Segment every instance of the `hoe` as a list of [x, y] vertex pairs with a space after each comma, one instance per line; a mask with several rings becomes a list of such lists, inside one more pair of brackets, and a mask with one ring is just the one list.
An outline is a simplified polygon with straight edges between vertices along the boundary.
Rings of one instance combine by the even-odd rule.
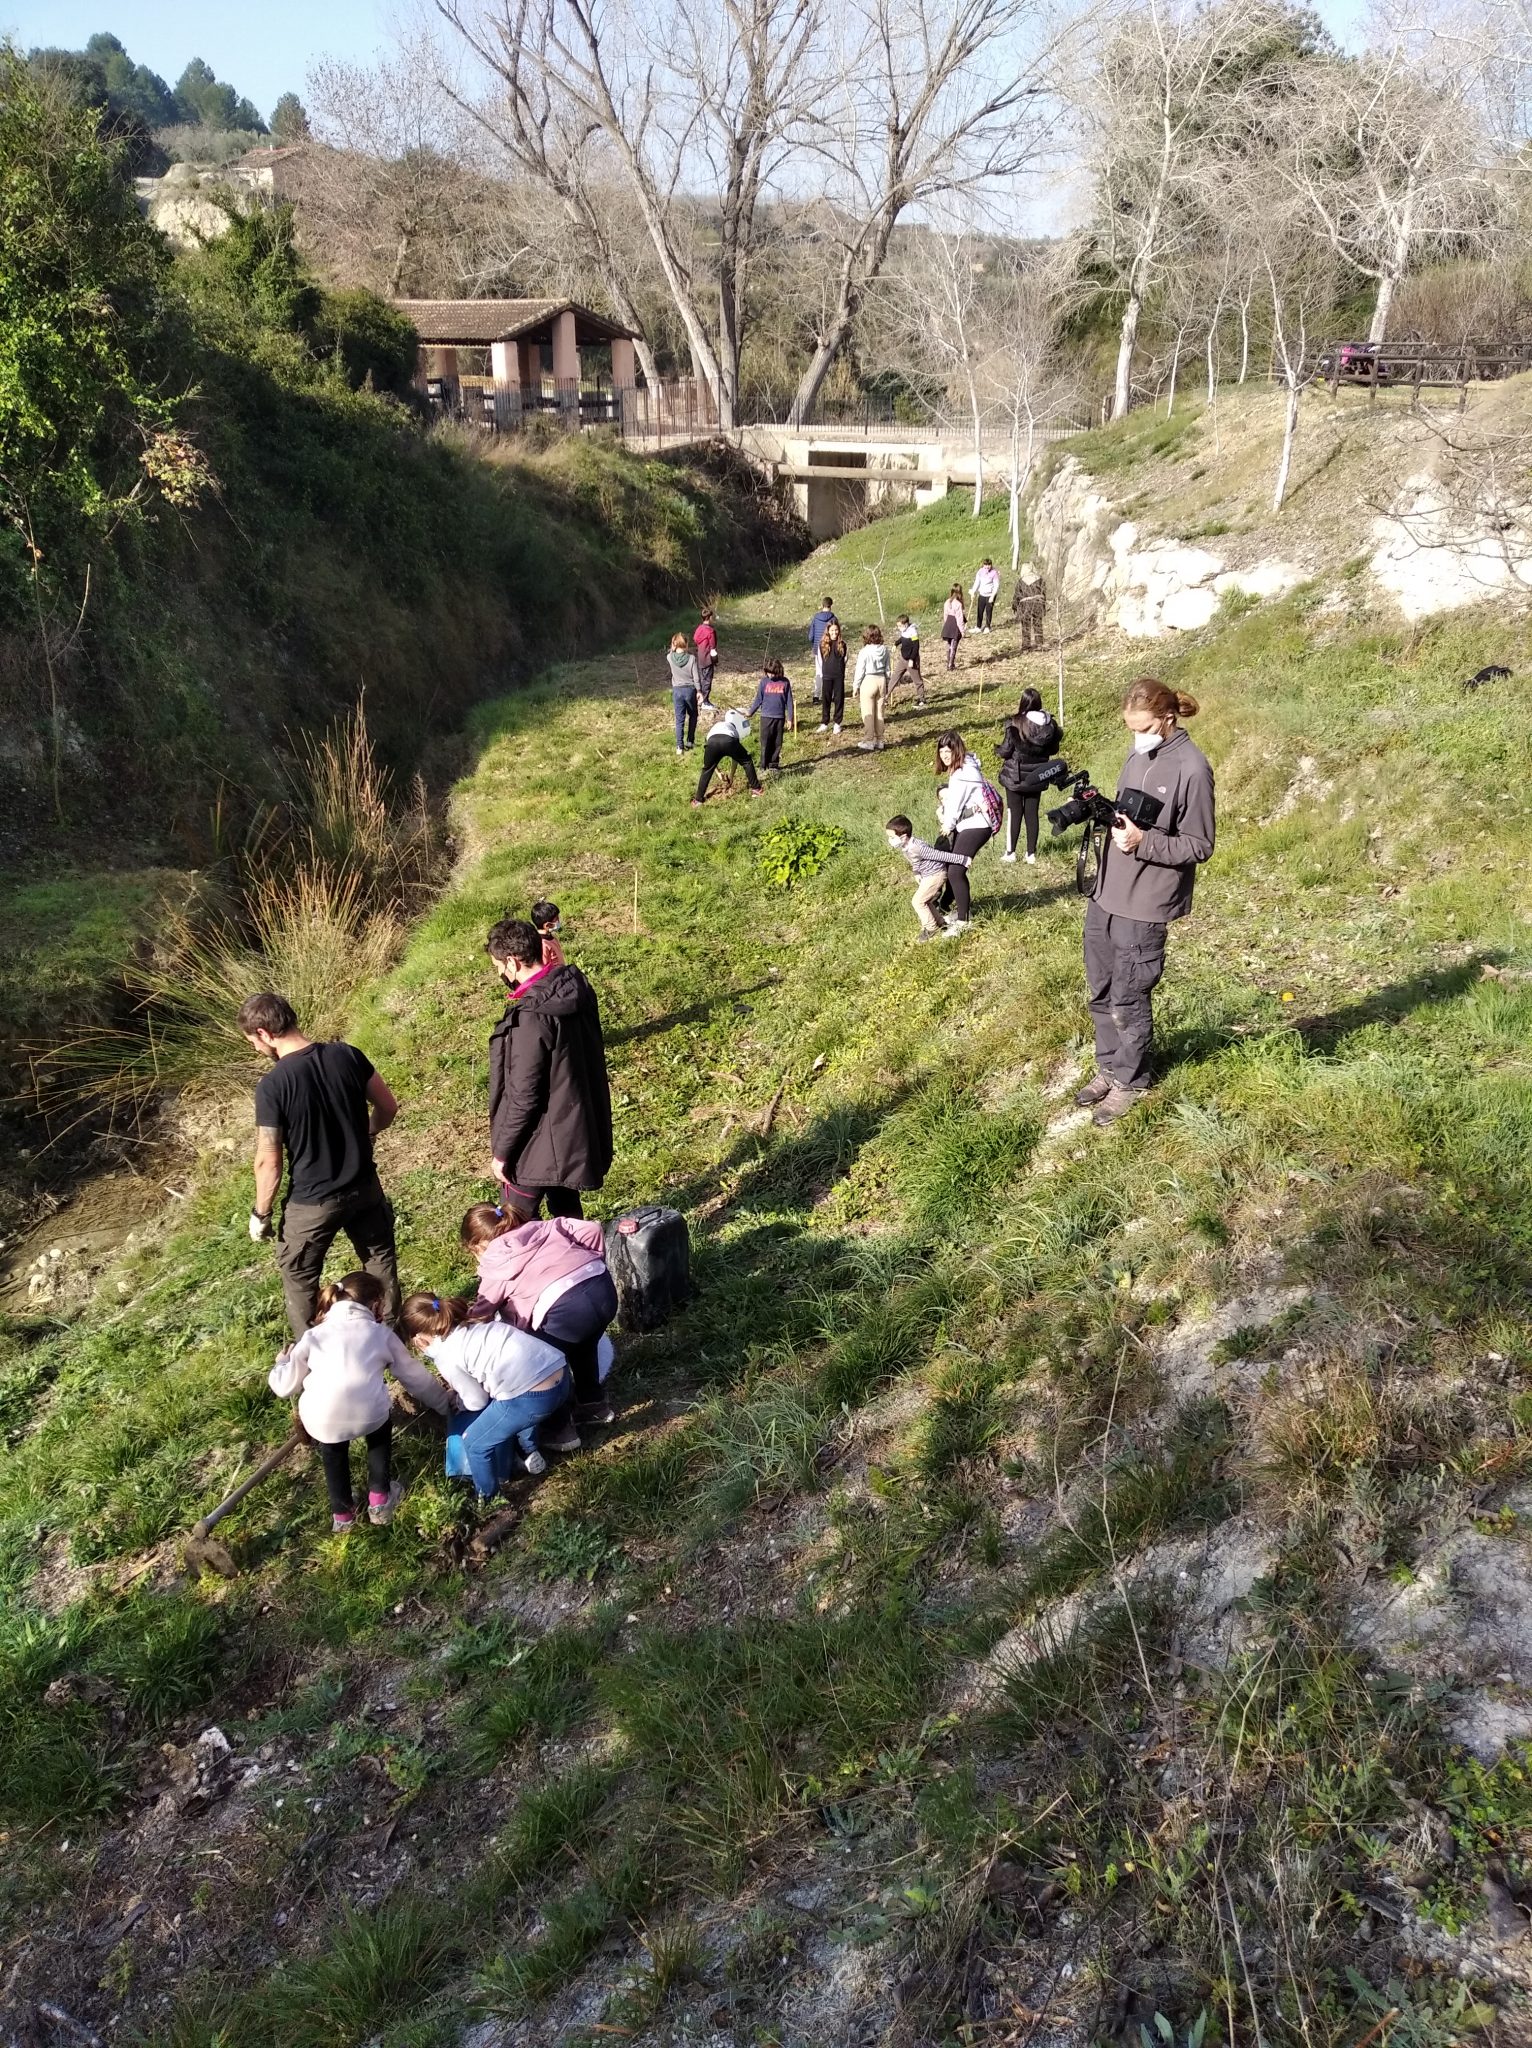
[[195, 1523], [184, 1545], [183, 1556], [188, 1571], [211, 1569], [227, 1579], [237, 1576], [238, 1568], [231, 1553], [212, 1533], [218, 1523], [246, 1498], [249, 1493], [289, 1458], [296, 1449], [308, 1440], [305, 1432], [296, 1423], [292, 1434], [279, 1446], [267, 1455], [223, 1501]]

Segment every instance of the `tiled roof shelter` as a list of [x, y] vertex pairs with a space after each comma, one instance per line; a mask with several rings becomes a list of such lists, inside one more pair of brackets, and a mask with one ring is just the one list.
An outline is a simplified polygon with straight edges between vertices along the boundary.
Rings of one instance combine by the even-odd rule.
[[551, 374], [556, 384], [579, 384], [581, 348], [610, 348], [613, 388], [632, 387], [636, 381], [632, 331], [567, 299], [396, 300], [392, 304], [414, 324], [420, 343], [422, 378], [457, 379], [456, 351], [462, 348], [489, 348], [494, 385], [527, 389], [543, 381], [543, 349], [551, 348]]

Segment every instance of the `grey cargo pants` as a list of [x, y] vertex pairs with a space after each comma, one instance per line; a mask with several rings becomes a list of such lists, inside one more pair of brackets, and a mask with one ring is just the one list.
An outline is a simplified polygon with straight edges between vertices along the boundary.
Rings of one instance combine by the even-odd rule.
[[391, 1323], [400, 1305], [393, 1208], [375, 1175], [347, 1195], [312, 1203], [285, 1202], [278, 1234], [277, 1257], [288, 1315], [295, 1336], [301, 1336], [312, 1320], [326, 1257], [336, 1236], [345, 1231], [360, 1266], [383, 1283], [386, 1293], [384, 1317]]
[[1106, 914], [1094, 900], [1087, 905], [1084, 932], [1084, 960], [1088, 1002], [1094, 1024], [1097, 1070], [1122, 1089], [1147, 1090], [1151, 1082], [1152, 993], [1163, 974], [1167, 925]]

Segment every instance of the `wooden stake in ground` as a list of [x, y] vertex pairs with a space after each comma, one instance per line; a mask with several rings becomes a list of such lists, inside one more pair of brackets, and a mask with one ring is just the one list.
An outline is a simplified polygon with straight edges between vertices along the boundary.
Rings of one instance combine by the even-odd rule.
[[632, 921], [632, 930], [634, 935], [638, 935], [639, 927], [639, 868], [635, 863], [634, 876]]

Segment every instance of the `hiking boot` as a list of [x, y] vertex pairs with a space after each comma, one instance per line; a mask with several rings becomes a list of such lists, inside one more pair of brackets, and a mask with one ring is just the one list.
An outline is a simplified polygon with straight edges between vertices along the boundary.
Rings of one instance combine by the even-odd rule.
[[523, 1454], [523, 1465], [527, 1474], [534, 1477], [540, 1477], [548, 1471], [547, 1460], [538, 1449], [534, 1449]]
[[544, 1428], [541, 1440], [546, 1449], [561, 1452], [572, 1452], [581, 1448], [581, 1438], [573, 1422], [566, 1419]]
[[386, 1500], [376, 1503], [369, 1501], [368, 1516], [371, 1523], [378, 1526], [387, 1526], [392, 1522], [397, 1507], [403, 1495], [404, 1486], [402, 1481], [396, 1480], [391, 1484]]
[[615, 1421], [615, 1411], [608, 1401], [603, 1397], [589, 1403], [576, 1404], [576, 1417], [581, 1426], [608, 1427]]
[[1098, 1073], [1077, 1092], [1074, 1098], [1075, 1106], [1080, 1109], [1093, 1108], [1106, 1097], [1114, 1085], [1108, 1076]]
[[1094, 1110], [1092, 1121], [1095, 1126], [1102, 1128], [1108, 1127], [1127, 1114], [1143, 1097], [1146, 1091], [1122, 1088], [1113, 1084]]

